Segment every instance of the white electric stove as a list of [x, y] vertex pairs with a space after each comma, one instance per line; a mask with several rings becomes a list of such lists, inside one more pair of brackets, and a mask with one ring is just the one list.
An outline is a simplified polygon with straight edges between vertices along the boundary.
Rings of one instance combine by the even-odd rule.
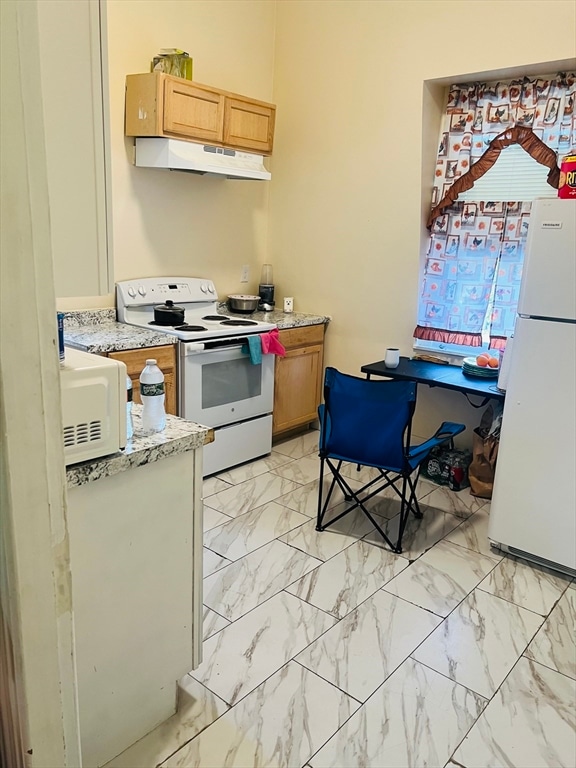
[[[274, 324], [251, 319], [249, 315], [240, 317], [219, 313], [216, 289], [212, 280], [186, 277], [144, 278], [116, 283], [117, 317], [119, 322], [163, 332], [178, 337], [178, 392], [179, 416], [215, 429], [215, 441], [204, 448], [204, 476], [215, 474], [231, 467], [270, 453], [272, 440], [272, 413], [274, 389], [274, 355], [264, 354], [259, 362], [254, 352], [254, 337], [274, 329]], [[173, 326], [155, 324], [154, 306], [164, 304], [168, 299], [185, 310], [185, 323]]]
[[[186, 277], [176, 278], [146, 278], [116, 283], [117, 315], [118, 321], [129, 324], [161, 331], [175, 336], [182, 341], [201, 341], [210, 339], [231, 337], [268, 331], [276, 327], [275, 324], [253, 320], [248, 315], [241, 318], [218, 313], [218, 300], [215, 286], [211, 280]], [[173, 326], [159, 325], [154, 322], [154, 306], [164, 304], [168, 300], [172, 300], [175, 306], [185, 308], [185, 323]]]

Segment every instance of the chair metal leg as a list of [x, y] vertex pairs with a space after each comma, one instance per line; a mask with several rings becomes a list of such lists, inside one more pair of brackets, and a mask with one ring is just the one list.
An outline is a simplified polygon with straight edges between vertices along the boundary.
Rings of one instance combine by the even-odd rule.
[[402, 498], [399, 525], [398, 536], [396, 546], [394, 549], [395, 553], [400, 554], [402, 553], [402, 540], [408, 517], [411, 506], [409, 501], [406, 497], [406, 493], [408, 482], [408, 476], [404, 475], [402, 483]]
[[318, 494], [318, 505], [317, 516], [316, 531], [322, 531], [323, 529], [321, 524], [323, 515], [322, 504], [323, 483], [324, 469], [325, 458], [321, 456], [320, 469], [319, 485]]
[[[321, 456], [320, 483], [318, 502], [318, 513], [316, 531], [324, 531], [346, 515], [358, 508], [365, 514], [383, 538], [392, 551], [394, 551], [394, 545], [379, 524], [366, 507], [364, 503], [373, 497], [383, 489], [381, 488], [375, 490], [361, 500], [360, 494], [375, 483], [371, 481], [357, 492], [352, 489], [340, 474], [340, 469], [343, 462], [339, 461], [337, 466], [333, 466], [329, 458], [325, 459], [333, 475], [333, 480], [326, 498], [322, 500], [324, 461]], [[323, 524], [323, 520], [326, 514], [333, 487], [337, 482], [346, 498], [355, 503], [339, 514], [331, 518], [327, 524]], [[387, 483], [384, 487], [391, 483], [385, 476]]]
[[416, 518], [421, 519], [423, 515], [418, 502], [416, 494], [416, 488], [420, 470], [418, 470], [418, 474], [414, 482], [409, 476], [408, 481], [411, 490], [409, 505], [413, 513]]
[[[353, 500], [353, 496], [346, 494], [344, 494], [344, 498], [346, 502], [349, 502]], [[360, 472], [361, 468], [361, 466], [362, 465], [358, 464], [356, 466], [356, 471], [359, 472]]]
[[[333, 463], [329, 457], [320, 458], [320, 485], [318, 493], [318, 509], [316, 525], [316, 530], [321, 532], [327, 529], [343, 517], [358, 508], [364, 513], [392, 551], [397, 554], [401, 554], [403, 537], [411, 511], [417, 517], [423, 517], [416, 496], [416, 483], [408, 472], [390, 472], [380, 471], [381, 477], [372, 480], [357, 491], [352, 488], [340, 473], [343, 460]], [[378, 518], [373, 516], [365, 504], [388, 487], [393, 489], [401, 501], [398, 534], [395, 543], [391, 540], [378, 522]], [[337, 484], [348, 503], [341, 513], [331, 518], [329, 522], [324, 525], [324, 520], [327, 512], [333, 490]], [[327, 493], [324, 498], [324, 487], [323, 483], [326, 463], [333, 477]]]

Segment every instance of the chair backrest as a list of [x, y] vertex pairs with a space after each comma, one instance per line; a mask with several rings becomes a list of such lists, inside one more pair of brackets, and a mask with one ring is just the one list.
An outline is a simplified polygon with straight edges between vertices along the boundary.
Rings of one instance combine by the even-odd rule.
[[328, 367], [325, 372], [324, 391], [324, 415], [320, 446], [321, 453], [356, 463], [401, 471], [405, 466], [406, 445], [405, 436], [415, 408], [416, 384], [411, 382], [384, 380], [368, 380], [341, 373], [334, 368]]

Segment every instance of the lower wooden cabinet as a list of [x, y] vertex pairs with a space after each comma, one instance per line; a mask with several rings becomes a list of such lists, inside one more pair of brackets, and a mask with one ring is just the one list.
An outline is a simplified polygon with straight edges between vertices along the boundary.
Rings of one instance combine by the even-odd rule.
[[304, 326], [279, 331], [279, 339], [286, 349], [286, 357], [276, 357], [273, 423], [273, 436], [310, 423], [317, 419], [317, 409], [321, 399], [321, 393], [323, 369], [323, 348], [325, 325]]
[[108, 357], [124, 362], [127, 367], [127, 372], [133, 383], [133, 400], [137, 403], [141, 403], [139, 377], [147, 359], [156, 358], [157, 364], [164, 374], [165, 380], [165, 408], [167, 413], [177, 415], [177, 392], [176, 383], [177, 379], [176, 364], [176, 345], [165, 345], [165, 346], [128, 350], [108, 353]]

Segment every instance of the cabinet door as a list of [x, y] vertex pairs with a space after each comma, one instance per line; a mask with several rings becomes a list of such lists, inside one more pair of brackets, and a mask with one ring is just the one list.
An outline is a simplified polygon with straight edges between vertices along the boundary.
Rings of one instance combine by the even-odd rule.
[[[175, 375], [170, 373], [165, 373], [165, 409], [167, 414], [177, 415], [176, 382]], [[131, 377], [133, 385], [133, 402], [141, 404], [139, 377], [134, 377], [136, 378]]]
[[110, 185], [106, 51], [105, 2], [98, 0], [43, 0], [37, 3], [45, 138], [52, 248], [54, 267], [55, 295], [59, 297], [104, 295], [113, 291], [110, 212]]
[[[202, 604], [201, 595], [202, 529], [201, 476], [195, 451], [170, 456], [69, 490], [69, 535], [75, 632], [75, 659], [77, 668], [83, 765], [102, 766], [172, 714], [175, 706], [175, 681], [195, 666], [201, 647]], [[137, 758], [130, 765], [143, 765]]]
[[175, 355], [175, 345], [166, 345], [168, 346], [112, 352], [108, 354], [109, 357], [124, 362], [127, 367], [127, 372], [133, 383], [133, 401], [141, 404], [139, 376], [146, 363], [146, 359], [154, 357], [165, 376], [165, 408], [167, 413], [177, 415], [177, 401]]
[[185, 80], [174, 78], [165, 80], [163, 128], [165, 132], [212, 142], [221, 142], [223, 130], [224, 97], [220, 93], [199, 87]]
[[264, 154], [272, 154], [275, 116], [275, 108], [271, 105], [260, 104], [256, 102], [226, 97], [224, 116], [224, 130], [223, 143], [227, 146], [234, 147]]
[[285, 358], [276, 358], [275, 383], [275, 393], [273, 417], [273, 435], [314, 421], [317, 417], [317, 408], [320, 401], [323, 351], [323, 345], [312, 345], [296, 349], [287, 350]]

